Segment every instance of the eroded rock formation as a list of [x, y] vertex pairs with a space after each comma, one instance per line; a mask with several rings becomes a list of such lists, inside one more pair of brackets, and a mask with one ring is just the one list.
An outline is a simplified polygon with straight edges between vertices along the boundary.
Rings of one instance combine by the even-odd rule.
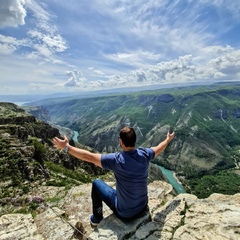
[[66, 192], [65, 188], [45, 187], [41, 187], [31, 194], [38, 195], [45, 199], [47, 199], [66, 194], [64, 198], [56, 205], [46, 201], [42, 203], [39, 208], [39, 214], [34, 218], [29, 214], [8, 214], [0, 217], [0, 239], [21, 239], [28, 240], [33, 239], [38, 240], [47, 239], [51, 240], [84, 239], [104, 240], [123, 239], [139, 240], [144, 239], [152, 240], [156, 239], [193, 240], [201, 239], [236, 240], [240, 238], [240, 194], [231, 195], [213, 194], [209, 197], [205, 199], [198, 199], [196, 196], [188, 194], [182, 194], [175, 196], [171, 185], [162, 181], [154, 181], [148, 185], [149, 197], [149, 210], [142, 217], [130, 222], [126, 223], [120, 220], [109, 210], [107, 206], [104, 206], [104, 219], [95, 229], [91, 228], [89, 221], [89, 217], [91, 213], [91, 200], [90, 196], [91, 188], [91, 184], [86, 184], [75, 187]]

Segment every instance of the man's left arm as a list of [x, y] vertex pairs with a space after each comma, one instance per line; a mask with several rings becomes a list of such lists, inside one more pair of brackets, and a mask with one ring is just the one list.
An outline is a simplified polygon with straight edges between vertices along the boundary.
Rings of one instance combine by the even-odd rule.
[[170, 134], [169, 130], [168, 132], [165, 140], [161, 142], [156, 146], [154, 147], [150, 147], [154, 150], [155, 154], [155, 157], [165, 150], [165, 149], [172, 140], [173, 139], [175, 134], [174, 132]]

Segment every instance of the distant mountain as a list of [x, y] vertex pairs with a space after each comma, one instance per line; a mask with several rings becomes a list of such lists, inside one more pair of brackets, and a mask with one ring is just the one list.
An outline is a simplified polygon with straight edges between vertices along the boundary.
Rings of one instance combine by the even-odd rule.
[[91, 147], [101, 152], [109, 152], [120, 150], [118, 144], [118, 134], [121, 127], [125, 125], [133, 126], [136, 130], [138, 139], [137, 145], [149, 147], [157, 144], [163, 139], [169, 129], [176, 132], [176, 136], [174, 140], [163, 154], [156, 158], [155, 162], [176, 171], [178, 174], [188, 178], [199, 177], [208, 174], [212, 174], [220, 170], [235, 168], [240, 155], [240, 87], [239, 83], [232, 84], [224, 83], [204, 86], [186, 87], [137, 92], [128, 94], [119, 94], [102, 97], [96, 97], [81, 99], [74, 99], [63, 101], [63, 99], [53, 99], [47, 102], [41, 102], [43, 107], [48, 111], [51, 122], [71, 129], [79, 132], [78, 139], [80, 143]]
[[[15, 103], [18, 105], [24, 105], [30, 103], [30, 105], [41, 105], [40, 102], [44, 102], [46, 103], [53, 100], [54, 99], [58, 99], [58, 102], [61, 98], [64, 101], [72, 99], [83, 98], [93, 97], [100, 96], [107, 96], [105, 95], [124, 93], [126, 94], [134, 92], [144, 91], [146, 90], [161, 89], [170, 88], [178, 86], [191, 86], [193, 85], [193, 83], [183, 83], [179, 84], [164, 84], [150, 85], [135, 87], [113, 88], [101, 90], [84, 91], [62, 92], [61, 92], [43, 95], [38, 94], [6, 95], [0, 95], [0, 102], [8, 102]], [[195, 85], [203, 85], [203, 83], [194, 83], [194, 84]]]

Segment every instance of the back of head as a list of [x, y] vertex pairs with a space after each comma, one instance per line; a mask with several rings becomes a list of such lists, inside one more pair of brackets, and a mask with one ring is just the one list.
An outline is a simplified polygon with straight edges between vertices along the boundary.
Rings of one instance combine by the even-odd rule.
[[120, 138], [125, 146], [128, 147], [135, 147], [136, 139], [136, 135], [135, 130], [131, 127], [123, 127], [120, 131]]

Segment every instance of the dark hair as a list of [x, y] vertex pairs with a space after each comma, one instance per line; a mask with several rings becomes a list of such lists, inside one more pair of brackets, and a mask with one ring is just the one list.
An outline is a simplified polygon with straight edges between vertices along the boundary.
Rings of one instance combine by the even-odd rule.
[[126, 147], [135, 147], [136, 139], [136, 135], [135, 130], [131, 127], [123, 127], [120, 131], [120, 136], [119, 136], [123, 143]]

